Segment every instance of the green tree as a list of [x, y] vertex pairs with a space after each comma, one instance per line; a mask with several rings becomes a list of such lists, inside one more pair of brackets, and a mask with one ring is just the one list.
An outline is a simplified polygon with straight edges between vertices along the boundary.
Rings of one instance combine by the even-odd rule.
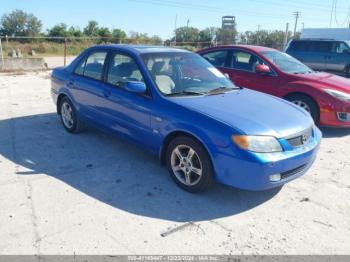
[[122, 42], [127, 36], [125, 32], [123, 30], [119, 29], [113, 29], [112, 34], [113, 38], [114, 38], [120, 42]]
[[1, 17], [0, 24], [0, 35], [19, 36], [34, 36], [38, 35], [41, 31], [42, 27], [42, 22], [36, 17], [33, 14], [27, 13], [21, 10], [15, 10], [10, 13], [5, 14]]
[[209, 27], [205, 29], [200, 31], [199, 36], [201, 42], [211, 42], [215, 40], [219, 31], [219, 29], [215, 27]]
[[78, 28], [80, 27], [77, 27], [71, 26], [68, 31], [69, 36], [76, 37], [84, 37], [84, 36], [83, 32]]
[[54, 26], [50, 29], [48, 30], [48, 34], [46, 34], [50, 37], [67, 37], [71, 36], [70, 32], [68, 31], [68, 27], [65, 23], [61, 23]]
[[233, 29], [219, 29], [217, 35], [217, 41], [222, 43], [223, 44], [232, 44], [236, 43], [236, 39], [238, 34], [237, 30], [235, 28]]
[[91, 21], [89, 21], [87, 26], [84, 29], [84, 34], [87, 36], [93, 37], [94, 36], [98, 36], [99, 27], [98, 26], [98, 22], [93, 20]]
[[110, 28], [104, 27], [100, 27], [102, 28], [98, 28], [97, 35], [101, 37], [111, 37], [112, 35], [109, 29]]
[[[194, 27], [185, 27], [187, 26], [183, 27], [177, 28], [175, 32], [176, 36], [176, 41], [179, 42], [198, 42], [199, 40], [199, 29], [198, 29]], [[175, 40], [174, 38], [173, 41]]]

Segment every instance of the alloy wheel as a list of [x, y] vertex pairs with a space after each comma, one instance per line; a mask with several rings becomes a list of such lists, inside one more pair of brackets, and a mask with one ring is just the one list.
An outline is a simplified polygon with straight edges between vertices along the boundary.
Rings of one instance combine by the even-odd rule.
[[73, 110], [71, 106], [68, 102], [63, 102], [61, 108], [61, 110], [62, 120], [65, 126], [69, 129], [73, 128], [74, 122]]
[[194, 149], [189, 146], [185, 145], [179, 145], [172, 150], [171, 159], [171, 167], [177, 179], [183, 184], [187, 186], [193, 186], [197, 184], [201, 180], [202, 172], [202, 164], [200, 159], [198, 155]]

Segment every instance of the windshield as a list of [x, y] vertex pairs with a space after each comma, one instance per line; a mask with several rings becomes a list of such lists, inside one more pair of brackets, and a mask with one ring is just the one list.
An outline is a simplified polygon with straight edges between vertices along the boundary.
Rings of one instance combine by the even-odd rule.
[[167, 96], [185, 95], [202, 95], [212, 93], [220, 93], [229, 91], [238, 88], [217, 69], [199, 55], [192, 53], [168, 52], [170, 53], [154, 53], [142, 55], [143, 60], [149, 72], [161, 93]]
[[286, 73], [297, 74], [301, 74], [310, 73], [314, 71], [296, 59], [285, 53], [280, 52], [276, 51], [263, 51], [265, 52], [261, 52], [267, 59], [279, 69], [284, 72]]

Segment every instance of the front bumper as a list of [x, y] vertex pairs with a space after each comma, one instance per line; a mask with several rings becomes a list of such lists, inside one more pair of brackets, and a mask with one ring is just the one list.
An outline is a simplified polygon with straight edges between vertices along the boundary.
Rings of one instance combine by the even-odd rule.
[[[337, 101], [337, 102], [333, 103], [331, 107], [330, 105], [327, 106], [322, 106], [320, 109], [320, 125], [324, 126], [335, 127], [350, 127], [350, 119], [348, 115], [350, 115], [350, 103]], [[344, 115], [346, 116], [344, 119]]]
[[[322, 135], [318, 128], [314, 126], [313, 135], [307, 145], [296, 148], [286, 150], [282, 152], [265, 154], [248, 152], [244, 151], [238, 154], [231, 149], [227, 148], [216, 154], [214, 165], [217, 180], [221, 183], [242, 189], [253, 190], [266, 190], [271, 188], [278, 187], [305, 174], [312, 165], [316, 158]], [[287, 143], [285, 139], [280, 139], [281, 144], [286, 149], [285, 144]], [[276, 175], [282, 178], [276, 182]]]

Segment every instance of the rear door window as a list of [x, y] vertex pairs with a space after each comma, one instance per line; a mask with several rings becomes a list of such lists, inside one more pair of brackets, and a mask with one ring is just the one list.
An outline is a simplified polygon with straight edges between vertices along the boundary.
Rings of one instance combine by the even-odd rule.
[[74, 71], [74, 73], [79, 75], [95, 79], [97, 80], [101, 80], [102, 78], [104, 64], [107, 56], [107, 51], [102, 51], [104, 52], [99, 51], [101, 52], [95, 52], [91, 54], [86, 58], [81, 60], [81, 61]]
[[214, 66], [217, 67], [225, 67], [228, 51], [226, 50], [221, 50], [219, 51], [215, 51], [208, 53], [207, 53], [202, 56]]
[[312, 41], [308, 51], [315, 52], [319, 52], [324, 53], [331, 52], [332, 43], [331, 42], [323, 41]]

